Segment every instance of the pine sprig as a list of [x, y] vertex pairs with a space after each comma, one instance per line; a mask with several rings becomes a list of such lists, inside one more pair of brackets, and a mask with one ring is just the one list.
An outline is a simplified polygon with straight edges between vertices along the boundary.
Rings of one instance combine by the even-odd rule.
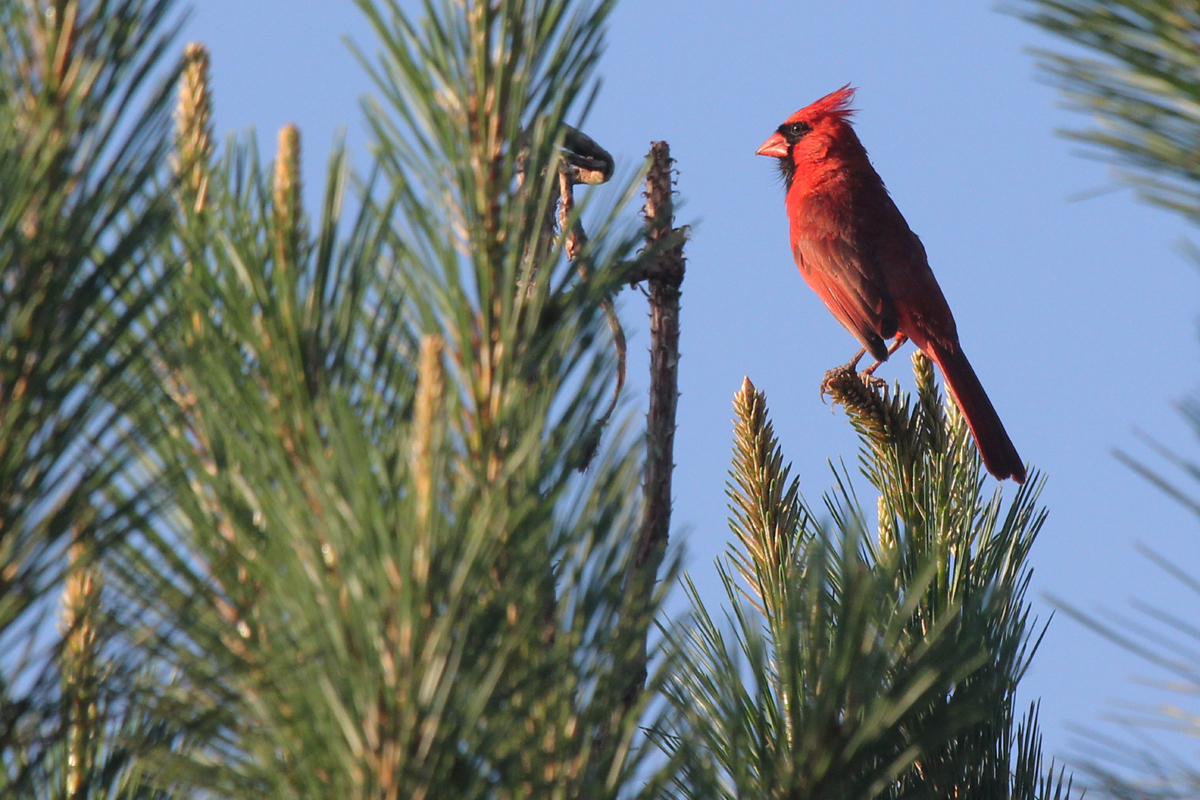
[[[1046, 516], [1035, 506], [1042, 482], [1036, 479], [1018, 491], [1005, 511], [999, 490], [985, 498], [982, 465], [961, 411], [941, 397], [929, 359], [919, 352], [912, 358], [918, 395], [914, 404], [896, 390], [891, 402], [878, 388], [867, 387], [894, 415], [884, 434], [859, 426], [864, 438], [863, 473], [879, 493], [878, 512], [880, 531], [877, 558], [895, 558], [908, 580], [933, 569], [933, 577], [910, 622], [918, 631], [947, 623], [955, 630], [983, 637], [990, 658], [940, 703], [965, 702], [987, 710], [981, 720], [962, 733], [946, 748], [925, 754], [918, 770], [901, 783], [910, 789], [920, 785], [937, 794], [1008, 794], [1018, 790], [1012, 771], [1015, 759], [1040, 759], [1040, 754], [1021, 751], [1032, 742], [1016, 735], [1015, 689], [1036, 649], [1039, 635], [1034, 633], [1025, 594], [1030, 578], [1026, 559]], [[836, 503], [847, 517], [857, 504], [845, 491]]]
[[784, 464], [761, 396], [747, 380], [735, 400], [735, 448], [729, 492], [735, 540], [717, 570], [724, 586], [731, 627], [718, 626], [691, 583], [685, 583], [697, 617], [692, 629], [674, 634], [681, 654], [666, 689], [678, 716], [663, 745], [682, 763], [681, 794], [691, 797], [790, 796], [823, 797], [1066, 797], [1071, 788], [1043, 767], [1034, 711], [1018, 727], [1013, 711], [1016, 687], [1036, 646], [1024, 596], [1030, 578], [1025, 558], [1045, 515], [1035, 508], [1036, 488], [1022, 488], [1004, 512], [1000, 494], [982, 498], [979, 461], [960, 413], [942, 403], [928, 358], [914, 358], [918, 397], [864, 382], [856, 375], [832, 375], [827, 385], [863, 438], [862, 470], [878, 492], [878, 532], [871, 538], [848, 475], [838, 474], [838, 490], [827, 498], [833, 531], [818, 527]]
[[752, 594], [747, 597], [770, 622], [780, 620], [782, 609], [767, 605], [773, 600], [783, 596], [795, 580], [800, 566], [795, 560], [800, 536], [812, 526], [800, 502], [798, 477], [789, 480], [790, 466], [783, 465], [783, 456], [767, 414], [765, 396], [746, 377], [741, 388], [734, 398], [734, 452], [731, 473], [732, 482], [726, 485], [732, 514], [730, 525], [741, 546], [731, 553], [734, 564]]
[[[988, 661], [984, 628], [959, 624], [959, 600], [947, 600], [939, 617], [914, 625], [930, 595], [937, 591], [938, 567], [935, 557], [924, 558], [917, 573], [896, 548], [866, 547], [861, 511], [836, 503], [836, 533], [819, 528], [782, 461], [761, 394], [747, 380], [736, 397], [735, 450], [729, 491], [735, 539], [725, 562], [718, 564], [733, 628], [727, 632], [713, 620], [693, 585], [686, 583], [697, 618], [692, 628], [675, 634], [682, 655], [666, 688], [677, 712], [673, 737], [663, 737], [664, 746], [684, 764], [680, 790], [689, 796], [737, 797], [750, 793], [768, 796], [855, 797], [895, 796], [919, 763], [950, 746], [990, 711], [977, 697], [957, 691]], [[908, 401], [885, 400], [865, 386], [856, 409], [866, 430], [919, 429]], [[872, 453], [895, 450], [893, 439], [872, 442]]]

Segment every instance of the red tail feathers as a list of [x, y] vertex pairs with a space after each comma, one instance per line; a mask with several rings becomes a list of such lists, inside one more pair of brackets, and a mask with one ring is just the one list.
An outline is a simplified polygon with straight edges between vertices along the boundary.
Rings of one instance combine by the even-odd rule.
[[949, 352], [937, 346], [925, 349], [941, 370], [950, 393], [962, 411], [977, 444], [987, 470], [999, 480], [1011, 478], [1022, 485], [1026, 480], [1026, 471], [1022, 461], [991, 402], [960, 346]]

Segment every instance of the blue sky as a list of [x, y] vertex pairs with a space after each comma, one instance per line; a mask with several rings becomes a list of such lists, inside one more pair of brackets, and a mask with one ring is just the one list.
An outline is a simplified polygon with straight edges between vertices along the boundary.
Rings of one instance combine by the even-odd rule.
[[[857, 132], [913, 230], [919, 234], [956, 317], [961, 340], [1021, 454], [1050, 477], [1043, 500], [1051, 515], [1032, 556], [1034, 610], [1044, 621], [1052, 610], [1047, 593], [1087, 610], [1123, 611], [1134, 596], [1196, 618], [1195, 597], [1176, 587], [1133, 549], [1141, 541], [1185, 566], [1197, 565], [1197, 521], [1111, 457], [1115, 446], [1157, 463], [1131, 432], [1136, 427], [1190, 455], [1198, 449], [1172, 405], [1200, 385], [1196, 324], [1200, 278], [1177, 246], [1189, 232], [1183, 222], [1116, 189], [1108, 166], [1079, 157], [1078, 148], [1053, 133], [1088, 121], [1060, 107], [1055, 90], [1038, 81], [1028, 47], [1059, 47], [1058, 42], [984, 3], [787, 2], [719, 3], [698, 0], [629, 1], [617, 7], [601, 72], [606, 82], [586, 130], [630, 170], [655, 139], [666, 139], [677, 162], [681, 221], [695, 223], [683, 299], [674, 537], [686, 539], [692, 575], [717, 598], [711, 562], [727, 542], [724, 489], [730, 444], [731, 398], [746, 374], [767, 394], [777, 432], [813, 504], [832, 481], [826, 459], [855, 459], [856, 442], [841, 413], [821, 404], [817, 389], [823, 371], [846, 360], [857, 346], [800, 279], [790, 257], [782, 192], [771, 161], [753, 156], [759, 143], [791, 112], [848, 81], [858, 87]], [[360, 165], [366, 163], [367, 143], [358, 99], [373, 89], [342, 39], [347, 35], [373, 54], [373, 35], [350, 0], [197, 0], [184, 37], [205, 42], [212, 52], [218, 133], [255, 129], [269, 159], [278, 127], [292, 121], [302, 129], [310, 198], [320, 189], [326, 155], [341, 127]], [[1157, 702], [1166, 697], [1127, 680], [1154, 672], [1061, 614], [1054, 621], [1022, 689], [1027, 702], [1039, 697], [1050, 752], [1066, 752], [1071, 726], [1100, 727], [1113, 699]], [[629, 397], [632, 408], [645, 407], [646, 320], [642, 296], [629, 292], [620, 301], [631, 353]], [[909, 373], [904, 356], [879, 371], [889, 381]]]

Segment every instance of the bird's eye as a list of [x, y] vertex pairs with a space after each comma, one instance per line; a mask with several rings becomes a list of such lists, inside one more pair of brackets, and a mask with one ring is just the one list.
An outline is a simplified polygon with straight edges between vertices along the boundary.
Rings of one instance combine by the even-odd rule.
[[788, 123], [780, 126], [779, 131], [789, 143], [794, 143], [798, 141], [811, 130], [811, 126], [803, 122], [797, 122], [793, 123]]

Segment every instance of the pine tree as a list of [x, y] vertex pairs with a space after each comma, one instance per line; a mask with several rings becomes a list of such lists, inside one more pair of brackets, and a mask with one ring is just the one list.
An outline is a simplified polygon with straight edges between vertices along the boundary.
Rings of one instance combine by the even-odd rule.
[[[285, 125], [266, 165], [252, 136], [215, 145], [208, 53], [192, 44], [160, 88], [149, 88], [173, 36], [166, 0], [0, 0], [6, 50], [0, 62], [0, 138], [1, 214], [0, 424], [6, 425], [0, 477], [0, 633], [14, 641], [55, 608], [57, 647], [3, 670], [5, 797], [601, 798], [606, 797], [1065, 797], [1070, 787], [1043, 764], [1034, 708], [1019, 719], [1013, 693], [1040, 635], [1028, 615], [1026, 557], [1043, 519], [1035, 487], [991, 496], [962, 417], [941, 404], [929, 361], [918, 357], [916, 399], [850, 377], [833, 387], [863, 439], [862, 471], [880, 498], [871, 524], [843, 469], [822, 513], [805, 503], [774, 439], [763, 396], [747, 383], [739, 394], [730, 498], [734, 539], [722, 572], [733, 628], [719, 626], [688, 583], [696, 614], [673, 622], [659, 612], [679, 568], [668, 547], [684, 231], [674, 227], [672, 162], [666, 143], [654, 143], [643, 175], [615, 182], [612, 158], [580, 129], [591, 101], [610, 0], [430, 0], [416, 20], [394, 0], [357, 0], [383, 44], [378, 56], [359, 54], [379, 94], [366, 108], [375, 164], [359, 177], [341, 146], [331, 153], [318, 214], [304, 210], [300, 130]], [[613, 298], [628, 283], [646, 283], [651, 309], [651, 396], [644, 435], [620, 405], [625, 349]], [[169, 136], [167, 85], [178, 85], [174, 137]], [[626, 212], [645, 178], [642, 219]]]

